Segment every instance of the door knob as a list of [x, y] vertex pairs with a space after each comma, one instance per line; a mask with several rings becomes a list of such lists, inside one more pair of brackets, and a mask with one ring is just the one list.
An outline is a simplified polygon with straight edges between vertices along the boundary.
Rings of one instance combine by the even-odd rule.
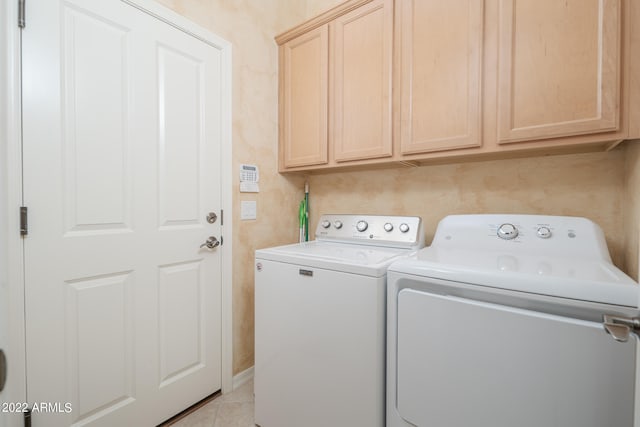
[[209, 249], [213, 249], [218, 246], [220, 245], [220, 243], [215, 236], [210, 236], [205, 243], [201, 244], [200, 247], [201, 248], [206, 247]]

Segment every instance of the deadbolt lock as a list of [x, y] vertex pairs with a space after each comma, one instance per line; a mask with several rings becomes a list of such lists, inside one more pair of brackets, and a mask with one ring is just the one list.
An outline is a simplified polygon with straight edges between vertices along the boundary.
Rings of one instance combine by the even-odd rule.
[[217, 216], [215, 212], [209, 212], [206, 218], [207, 222], [211, 224], [215, 223], [217, 219]]

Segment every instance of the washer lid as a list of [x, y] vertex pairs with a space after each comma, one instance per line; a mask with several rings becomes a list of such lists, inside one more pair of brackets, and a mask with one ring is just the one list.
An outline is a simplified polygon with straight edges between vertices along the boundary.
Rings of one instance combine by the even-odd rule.
[[356, 274], [378, 277], [384, 276], [389, 265], [400, 257], [414, 253], [414, 251], [406, 249], [380, 247], [318, 241], [313, 241], [276, 247], [256, 251], [256, 259], [262, 259], [345, 272]]
[[388, 270], [424, 277], [509, 290], [586, 301], [632, 307], [637, 307], [639, 298], [639, 285], [606, 259], [559, 257], [543, 255], [520, 254], [503, 251], [490, 251], [429, 247], [406, 259], [400, 260], [392, 265]]

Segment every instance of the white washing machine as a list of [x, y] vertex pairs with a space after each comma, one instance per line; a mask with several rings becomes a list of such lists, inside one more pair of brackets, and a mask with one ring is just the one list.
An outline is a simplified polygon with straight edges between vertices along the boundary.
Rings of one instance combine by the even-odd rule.
[[256, 251], [255, 270], [255, 369], [254, 373], [255, 423], [262, 427], [383, 427], [385, 423], [385, 381], [386, 275], [388, 264], [424, 246], [423, 226], [420, 217], [352, 215], [325, 215], [320, 218], [315, 241], [272, 248]]
[[387, 426], [456, 427], [637, 427], [638, 337], [638, 284], [612, 265], [603, 234], [598, 226], [587, 219], [571, 217], [513, 215], [462, 215], [447, 217], [440, 222], [432, 244], [412, 257], [393, 263], [388, 272]]

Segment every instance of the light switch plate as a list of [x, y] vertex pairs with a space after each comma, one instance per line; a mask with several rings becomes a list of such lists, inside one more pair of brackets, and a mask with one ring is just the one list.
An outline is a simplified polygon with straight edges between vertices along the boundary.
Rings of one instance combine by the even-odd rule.
[[241, 220], [255, 220], [257, 217], [257, 201], [241, 201]]

